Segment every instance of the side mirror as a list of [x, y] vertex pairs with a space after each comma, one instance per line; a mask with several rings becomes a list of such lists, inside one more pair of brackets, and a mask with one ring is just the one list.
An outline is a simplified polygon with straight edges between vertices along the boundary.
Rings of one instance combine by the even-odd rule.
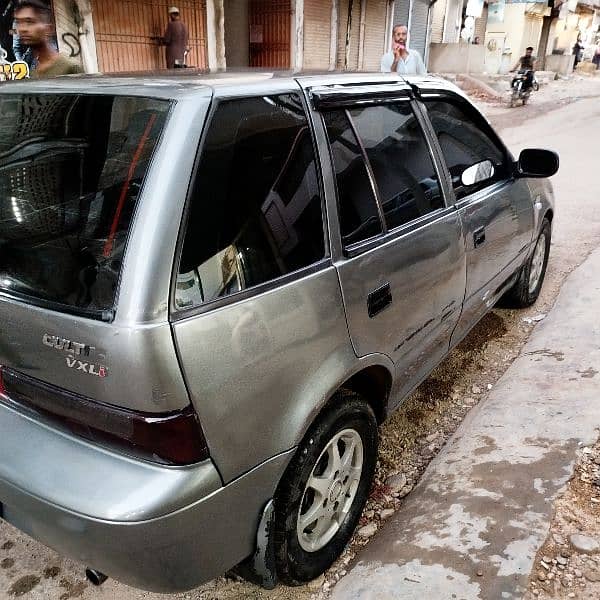
[[483, 182], [492, 178], [495, 172], [493, 164], [490, 160], [484, 160], [466, 169], [461, 176], [461, 181], [464, 186], [471, 186], [481, 182]]
[[553, 151], [541, 149], [526, 149], [521, 152], [517, 163], [515, 176], [519, 178], [525, 177], [536, 178], [543, 178], [550, 177], [558, 171], [559, 167], [559, 157], [557, 153]]

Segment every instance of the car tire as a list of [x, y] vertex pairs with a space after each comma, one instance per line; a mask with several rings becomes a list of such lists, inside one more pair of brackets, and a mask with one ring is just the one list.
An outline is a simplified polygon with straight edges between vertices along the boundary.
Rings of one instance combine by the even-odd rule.
[[282, 582], [291, 585], [299, 585], [315, 578], [324, 572], [341, 554], [350, 539], [359, 520], [370, 490], [377, 458], [378, 438], [377, 420], [371, 408], [358, 394], [343, 391], [339, 393], [311, 427], [286, 470], [275, 495], [274, 544], [277, 575]]
[[520, 270], [519, 276], [515, 284], [506, 294], [506, 304], [513, 307], [520, 308], [528, 307], [535, 303], [539, 295], [544, 279], [548, 261], [551, 241], [551, 226], [548, 219], [544, 218], [542, 224], [535, 246], [531, 255], [524, 266]]

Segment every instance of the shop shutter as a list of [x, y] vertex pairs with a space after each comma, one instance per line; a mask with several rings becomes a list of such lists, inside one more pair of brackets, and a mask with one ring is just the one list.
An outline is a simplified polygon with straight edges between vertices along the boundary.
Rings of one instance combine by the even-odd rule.
[[442, 43], [443, 41], [444, 26], [447, 0], [437, 0], [432, 8], [433, 13], [432, 15], [430, 43]]
[[400, 24], [408, 26], [410, 4], [409, 0], [396, 0], [394, 6], [394, 10], [393, 25]]
[[[92, 0], [93, 17], [99, 66], [100, 72], [115, 72], [158, 69], [166, 67], [164, 47], [158, 44], [158, 38], [162, 37], [168, 21], [168, 8], [173, 4], [171, 0]], [[182, 18], [189, 30], [189, 44], [191, 51], [187, 61], [190, 66], [205, 68], [207, 64], [206, 55], [206, 17], [205, 0], [178, 0], [177, 5], [180, 10]]]
[[338, 11], [338, 33], [337, 56], [337, 69], [345, 69], [346, 40], [346, 36], [348, 20], [348, 7], [352, 1], [352, 17], [350, 41], [350, 50], [347, 70], [358, 70], [359, 44], [360, 18], [360, 0], [339, 0]]
[[325, 0], [304, 0], [304, 69], [329, 69], [330, 65], [331, 25], [331, 2], [325, 2]]
[[425, 56], [425, 50], [427, 38], [427, 31], [429, 12], [429, 6], [427, 0], [414, 0], [412, 9], [410, 33], [410, 48], [417, 50], [423, 59]]
[[380, 71], [381, 57], [386, 50], [385, 45], [386, 32], [387, 0], [367, 0], [365, 30], [363, 52], [363, 64], [360, 68], [367, 71]]

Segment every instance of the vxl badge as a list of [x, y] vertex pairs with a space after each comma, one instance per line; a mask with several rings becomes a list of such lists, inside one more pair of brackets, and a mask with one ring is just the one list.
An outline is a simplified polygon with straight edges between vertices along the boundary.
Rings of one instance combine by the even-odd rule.
[[66, 360], [66, 364], [68, 368], [94, 376], [103, 378], [108, 375], [108, 370], [105, 366], [90, 362], [90, 357], [95, 349], [95, 347], [50, 334], [44, 334], [42, 340], [43, 344], [58, 351], [67, 353]]

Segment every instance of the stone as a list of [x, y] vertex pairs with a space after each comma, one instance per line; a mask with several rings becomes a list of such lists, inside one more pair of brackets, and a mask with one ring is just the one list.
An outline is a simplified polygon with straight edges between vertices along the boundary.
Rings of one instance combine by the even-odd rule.
[[542, 560], [546, 563], [550, 564], [552, 562], [552, 558], [546, 555], [542, 557]]
[[392, 475], [385, 480], [385, 485], [391, 490], [392, 494], [397, 493], [404, 488], [407, 483], [407, 479], [405, 474], [401, 473], [401, 474]]
[[584, 575], [583, 574], [582, 571], [578, 569], [574, 569], [574, 573], [575, 577], [580, 578]]
[[571, 592], [568, 594], [568, 598], [575, 598], [576, 596], [577, 595], [573, 592]]
[[374, 523], [370, 523], [358, 529], [358, 535], [363, 538], [367, 539], [373, 536], [377, 531], [377, 525]]
[[550, 570], [550, 565], [548, 564], [543, 560], [539, 562], [543, 568], [547, 570]]
[[591, 537], [579, 534], [574, 534], [569, 537], [569, 540], [574, 549], [581, 553], [586, 554], [595, 554], [600, 552], [600, 544], [598, 541]]
[[591, 582], [600, 582], [600, 573], [597, 569], [593, 569], [589, 568], [583, 571], [584, 578]]
[[412, 490], [414, 486], [413, 484], [407, 484], [402, 490], [402, 491], [398, 493], [398, 497], [401, 498], [402, 498], [409, 494]]
[[482, 570], [478, 570], [476, 574], [477, 574], [478, 577], [482, 577], [483, 576], [483, 572]]
[[308, 583], [308, 589], [312, 591], [316, 591], [320, 589], [323, 585], [325, 582], [325, 575], [322, 575], [314, 579]]
[[427, 443], [430, 443], [436, 440], [439, 436], [439, 432], [434, 432], [426, 437], [426, 438]]
[[370, 520], [373, 519], [373, 518], [375, 514], [374, 510], [368, 510], [364, 512], [364, 516], [365, 518]]
[[562, 535], [558, 534], [553, 534], [553, 538], [555, 543], [558, 545], [564, 545], [565, 543], [565, 539]]
[[383, 509], [379, 514], [381, 519], [384, 520], [388, 518], [393, 515], [395, 511], [392, 509]]
[[476, 394], [480, 394], [481, 392], [481, 388], [479, 386], [475, 385], [473, 385], [472, 388], [472, 393]]
[[539, 570], [537, 574], [538, 580], [541, 581], [545, 581], [546, 579], [546, 574], [541, 570]]
[[556, 559], [559, 565], [563, 565], [563, 566], [567, 564], [568, 560], [567, 558], [560, 555]]

